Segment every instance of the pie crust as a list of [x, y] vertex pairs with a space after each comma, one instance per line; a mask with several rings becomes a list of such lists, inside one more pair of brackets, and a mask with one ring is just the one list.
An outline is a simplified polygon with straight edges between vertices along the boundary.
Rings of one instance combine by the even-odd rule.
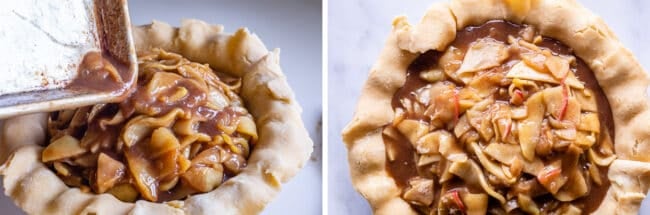
[[56, 174], [41, 162], [41, 153], [46, 134], [47, 113], [40, 113], [7, 119], [2, 126], [0, 147], [3, 153], [0, 157], [7, 160], [0, 168], [6, 194], [12, 198], [19, 207], [29, 214], [257, 214], [279, 193], [282, 184], [291, 179], [305, 164], [312, 151], [312, 143], [300, 117], [301, 109], [279, 66], [279, 50], [268, 51], [259, 38], [244, 28], [240, 29], [233, 34], [223, 33], [223, 26], [209, 24], [196, 20], [183, 20], [179, 28], [173, 27], [166, 23], [154, 21], [151, 25], [133, 27], [133, 35], [137, 50], [149, 50], [153, 48], [161, 48], [168, 51], [178, 53], [192, 61], [210, 64], [211, 68], [242, 78], [242, 90], [240, 95], [247, 105], [248, 110], [255, 118], [259, 136], [258, 141], [248, 160], [248, 166], [240, 173], [210, 192], [193, 195], [182, 201], [177, 200], [163, 203], [154, 203], [142, 200], [132, 203], [123, 202], [108, 194], [99, 194], [83, 193], [79, 189], [66, 186]]
[[455, 39], [456, 31], [472, 25], [479, 25], [491, 20], [502, 20], [534, 26], [542, 35], [553, 38], [572, 48], [575, 54], [585, 61], [592, 71], [610, 103], [616, 132], [614, 138], [617, 158], [611, 165], [607, 176], [611, 183], [604, 200], [593, 214], [636, 214], [648, 190], [650, 182], [650, 158], [644, 154], [650, 153], [650, 133], [646, 132], [650, 124], [650, 113], [646, 91], [650, 82], [645, 71], [641, 67], [634, 56], [620, 43], [614, 34], [601, 19], [573, 0], [507, 0], [497, 1], [475, 0], [451, 0], [450, 2], [434, 4], [428, 10], [419, 24], [412, 27], [402, 15], [393, 21], [393, 29], [377, 62], [373, 67], [363, 88], [352, 120], [343, 131], [343, 138], [348, 150], [348, 156], [353, 185], [368, 201], [376, 214], [416, 214], [409, 204], [401, 198], [402, 191], [389, 174], [386, 167], [386, 151], [382, 136], [382, 128], [393, 120], [394, 112], [391, 103], [393, 96], [405, 83], [407, 68], [418, 55], [429, 50], [443, 51]]

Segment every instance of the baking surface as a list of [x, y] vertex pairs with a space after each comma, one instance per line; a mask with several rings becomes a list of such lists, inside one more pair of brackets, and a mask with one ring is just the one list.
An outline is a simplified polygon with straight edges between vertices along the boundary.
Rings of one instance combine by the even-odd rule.
[[[244, 25], [252, 32], [258, 35], [269, 49], [281, 48], [281, 66], [297, 98], [303, 109], [302, 115], [305, 126], [314, 142], [315, 148], [311, 158], [303, 169], [289, 182], [283, 185], [282, 190], [278, 196], [270, 203], [262, 214], [286, 214], [288, 210], [292, 214], [321, 214], [321, 202], [321, 125], [322, 102], [321, 95], [322, 42], [321, 35], [321, 0], [283, 0], [265, 1], [243, 0], [234, 1], [222, 0], [174, 1], [170, 0], [156, 1], [140, 1], [132, 0], [128, 2], [132, 24], [138, 25], [150, 23], [154, 19], [166, 22], [178, 26], [182, 18], [194, 18], [204, 20], [210, 23], [224, 24], [226, 32], [233, 32]], [[7, 215], [25, 214], [14, 205], [10, 198], [0, 194], [0, 214]]]
[[[380, 1], [354, 0], [330, 0], [328, 10], [329, 14], [328, 39], [329, 47], [328, 78], [329, 127], [328, 136], [329, 143], [328, 195], [329, 213], [338, 215], [355, 214], [370, 214], [371, 210], [365, 199], [352, 188], [347, 161], [347, 152], [341, 138], [341, 131], [351, 118], [362, 86], [372, 65], [376, 60], [391, 29], [392, 19], [399, 15], [406, 15], [411, 23], [417, 23], [432, 2], [442, 2], [429, 0], [407, 1], [384, 0]], [[638, 0], [621, 1], [595, 0], [579, 0], [583, 5], [602, 17], [613, 30], [625, 46], [633, 52], [646, 70], [650, 69], [650, 39], [645, 36], [645, 31], [650, 28], [650, 23], [641, 20], [650, 20], [650, 14], [645, 13], [650, 7], [650, 2]], [[643, 203], [639, 214], [650, 214], [650, 200], [646, 199]]]

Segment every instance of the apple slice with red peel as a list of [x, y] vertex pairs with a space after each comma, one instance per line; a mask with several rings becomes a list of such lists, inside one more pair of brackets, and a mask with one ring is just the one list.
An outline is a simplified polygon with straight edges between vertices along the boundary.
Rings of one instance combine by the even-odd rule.
[[561, 172], [561, 169], [559, 168], [553, 168], [537, 176], [538, 181], [539, 179], [540, 184], [546, 184], [553, 180], [555, 178], [559, 176]]
[[561, 162], [557, 162], [554, 164], [550, 164], [553, 166], [547, 166], [543, 169], [537, 175], [537, 179], [540, 184], [548, 191], [552, 194], [556, 194], [560, 189], [566, 183], [568, 178], [562, 175]]
[[515, 105], [520, 105], [524, 102], [525, 98], [525, 96], [523, 92], [519, 89], [515, 89], [513, 92], [514, 94], [510, 100], [510, 104], [511, 103]]
[[503, 135], [503, 139], [506, 139], [509, 135], [511, 132], [512, 124], [512, 120], [510, 120], [506, 127], [506, 128]]
[[455, 116], [454, 121], [454, 125], [456, 125], [458, 123], [460, 114], [460, 107], [459, 98], [458, 94], [459, 94], [457, 90], [456, 91], [455, 89], [453, 98], [454, 100], [454, 112]]
[[517, 89], [514, 91], [515, 93], [519, 98], [523, 100], [525, 98], [523, 92], [521, 90]]
[[458, 208], [458, 209], [462, 211], [463, 213], [464, 214], [466, 210], [465, 206], [460, 197], [459, 191], [457, 190], [451, 190], [447, 193], [451, 195], [454, 202]]
[[567, 86], [564, 84], [564, 80], [561, 85], [562, 89], [562, 102], [559, 110], [558, 117], [558, 118], [560, 121], [564, 119], [564, 117], [566, 114], [569, 101], [568, 90]]

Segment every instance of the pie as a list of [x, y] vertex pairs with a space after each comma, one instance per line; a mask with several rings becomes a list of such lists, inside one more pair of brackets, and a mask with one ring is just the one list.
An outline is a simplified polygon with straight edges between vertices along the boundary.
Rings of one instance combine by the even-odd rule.
[[368, 201], [376, 214], [636, 214], [650, 184], [649, 141], [650, 111], [645, 93], [649, 82], [645, 71], [602, 20], [574, 1], [533, 0], [529, 1], [511, 1], [453, 0], [431, 6], [419, 24], [411, 27], [403, 16], [394, 20], [393, 29], [379, 58], [366, 81], [353, 119], [343, 131], [343, 138], [347, 145], [353, 185]]
[[[97, 104], [80, 108], [22, 116], [6, 120], [2, 129], [2, 150], [13, 152], [0, 168], [7, 196], [13, 197], [16, 204], [29, 214], [257, 214], [279, 192], [281, 184], [286, 182], [302, 168], [311, 152], [313, 145], [300, 119], [300, 108], [279, 67], [279, 52], [267, 50], [258, 37], [242, 28], [233, 34], [223, 33], [223, 26], [215, 26], [196, 20], [184, 20], [179, 29], [161, 22], [133, 28], [139, 67], [137, 84], [123, 101], [118, 103]], [[98, 61], [91, 68], [100, 69], [109, 65]]]

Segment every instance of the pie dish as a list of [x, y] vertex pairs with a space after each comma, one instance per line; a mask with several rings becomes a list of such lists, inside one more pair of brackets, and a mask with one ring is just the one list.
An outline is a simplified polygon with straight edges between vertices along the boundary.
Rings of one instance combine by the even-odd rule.
[[346, 143], [353, 185], [368, 201], [376, 214], [636, 214], [648, 190], [650, 179], [649, 146], [650, 136], [648, 132], [650, 113], [646, 91], [649, 81], [645, 71], [602, 20], [574, 1], [537, 0], [515, 1], [454, 0], [431, 6], [419, 24], [412, 26], [401, 16], [394, 20], [393, 29], [363, 88], [353, 119], [342, 132]]
[[6, 193], [28, 214], [257, 214], [279, 191], [282, 183], [286, 182], [303, 167], [312, 150], [312, 144], [300, 116], [301, 110], [279, 67], [279, 50], [268, 51], [258, 37], [242, 27], [233, 34], [223, 33], [223, 27], [196, 20], [184, 20], [179, 28], [155, 21], [150, 25], [134, 27], [133, 34], [139, 61], [138, 85], [122, 103], [98, 104], [77, 109], [21, 116], [6, 120], [2, 128], [2, 147], [6, 161], [0, 168]]

